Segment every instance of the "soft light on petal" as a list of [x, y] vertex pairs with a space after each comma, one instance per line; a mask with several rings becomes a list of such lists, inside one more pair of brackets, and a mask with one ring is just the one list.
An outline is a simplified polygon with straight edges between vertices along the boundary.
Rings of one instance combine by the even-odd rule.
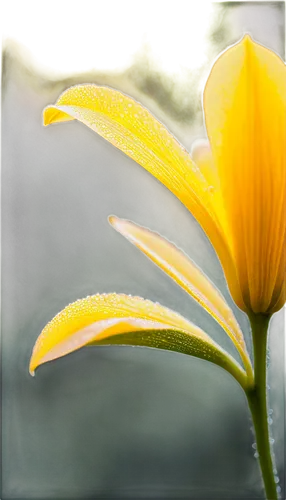
[[156, 303], [137, 297], [133, 297], [121, 294], [104, 294], [91, 296], [73, 303], [68, 306], [48, 323], [38, 338], [34, 347], [30, 363], [30, 373], [34, 374], [35, 369], [42, 364], [65, 355], [87, 345], [108, 345], [113, 344], [149, 346], [188, 354], [214, 362], [229, 371], [242, 385], [247, 383], [245, 373], [234, 359], [222, 349], [204, 332], [178, 314]]
[[[240, 42], [223, 53], [214, 64], [205, 88], [204, 97], [205, 119], [215, 165], [218, 171], [232, 245], [233, 256], [246, 311], [252, 311], [256, 313], [272, 313], [284, 304], [285, 298], [285, 229], [286, 139], [286, 68], [284, 63], [275, 53], [252, 41], [249, 36], [245, 36]], [[241, 302], [233, 290], [233, 295], [236, 302]]]
[[251, 363], [247, 351], [243, 335], [231, 309], [219, 291], [203, 273], [192, 261], [189, 257], [180, 250], [172, 243], [165, 239], [157, 233], [129, 221], [110, 216], [109, 221], [113, 227], [144, 253], [178, 284], [196, 300], [223, 328], [234, 343], [240, 354], [251, 377], [252, 372]]
[[205, 178], [209, 184], [209, 190], [212, 192], [219, 192], [220, 188], [219, 176], [217, 170], [215, 166], [213, 157], [209, 142], [205, 140], [196, 140], [192, 146], [191, 155], [194, 162], [199, 168]]
[[55, 105], [47, 107], [44, 112], [44, 125], [56, 122], [77, 119], [92, 129], [137, 162], [164, 184], [186, 206], [201, 225], [214, 246], [225, 272], [231, 291], [235, 289], [237, 297], [240, 293], [230, 247], [231, 242], [226, 238], [225, 216], [219, 192], [214, 193], [214, 187], [195, 164], [187, 152], [152, 114], [139, 103], [118, 91], [90, 84], [71, 87], [62, 94]]

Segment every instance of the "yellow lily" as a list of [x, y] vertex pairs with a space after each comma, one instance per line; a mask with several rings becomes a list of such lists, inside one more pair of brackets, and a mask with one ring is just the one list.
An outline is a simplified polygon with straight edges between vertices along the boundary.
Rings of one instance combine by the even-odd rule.
[[[164, 184], [190, 211], [200, 224], [213, 245], [221, 262], [231, 294], [237, 306], [247, 313], [253, 325], [267, 325], [271, 315], [282, 307], [285, 301], [285, 260], [286, 80], [285, 63], [275, 54], [246, 36], [240, 42], [226, 50], [217, 60], [213, 66], [205, 87], [203, 100], [206, 126], [209, 142], [208, 147], [195, 149], [191, 157], [162, 124], [147, 110], [137, 102], [118, 91], [94, 85], [80, 85], [70, 88], [62, 94], [55, 105], [49, 106], [44, 110], [44, 124], [78, 119], [133, 159]], [[255, 356], [255, 377], [242, 332], [231, 309], [221, 294], [196, 265], [179, 249], [161, 236], [132, 222], [110, 217], [112, 226], [134, 244], [173, 279], [217, 321], [233, 341], [241, 357], [243, 368], [204, 332], [181, 316], [161, 306], [139, 298], [113, 294], [99, 295], [80, 300], [68, 306], [46, 326], [35, 344], [30, 364], [31, 374], [42, 363], [64, 355], [85, 345], [106, 344], [123, 344], [142, 345], [174, 350], [207, 359], [225, 368], [237, 379], [247, 393], [250, 401], [259, 382]], [[267, 489], [273, 495], [274, 481]]]
[[[242, 40], [222, 53], [215, 62], [205, 85], [203, 96], [204, 114], [208, 140], [195, 141], [190, 155], [152, 114], [131, 98], [113, 89], [94, 85], [82, 85], [71, 88], [62, 94], [55, 105], [49, 106], [44, 110], [44, 126], [77, 119], [126, 154], [162, 182], [189, 210], [201, 225], [218, 255], [233, 300], [246, 314], [260, 313], [272, 315], [284, 308], [286, 300], [286, 148], [286, 66], [275, 53], [256, 42], [246, 33]], [[249, 384], [253, 384], [253, 371], [242, 333], [233, 313], [218, 290], [188, 256], [163, 237], [130, 221], [110, 217], [110, 223], [142, 251], [213, 316], [231, 338], [239, 352], [247, 374]], [[117, 317], [117, 307], [120, 301], [126, 317], [133, 318], [127, 330], [134, 329], [137, 306], [140, 310], [142, 319], [152, 322], [147, 307], [143, 314], [142, 302], [132, 302], [132, 312], [123, 295], [113, 308], [114, 295], [104, 298], [104, 317], [97, 310], [97, 298], [91, 305], [90, 298], [69, 306], [44, 329], [35, 346], [30, 366], [32, 372], [41, 363], [75, 349], [77, 344], [69, 344], [69, 336], [78, 334], [78, 347], [93, 340], [84, 341], [79, 330], [104, 319], [109, 320]], [[109, 328], [101, 324], [101, 332], [106, 331], [105, 335], [122, 334], [125, 324], [120, 321]], [[156, 320], [167, 328], [173, 327], [182, 328], [182, 324], [169, 323], [163, 319], [168, 312], [164, 309]], [[84, 322], [80, 321], [81, 307], [88, 307]], [[60, 342], [62, 349], [56, 348], [57, 355], [50, 353]], [[142, 324], [137, 321], [136, 327], [142, 329]], [[197, 328], [189, 325], [185, 330]]]

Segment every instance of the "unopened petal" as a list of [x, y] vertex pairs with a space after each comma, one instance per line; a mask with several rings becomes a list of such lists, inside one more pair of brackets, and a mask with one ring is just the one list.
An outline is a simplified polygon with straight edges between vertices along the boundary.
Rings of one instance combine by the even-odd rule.
[[194, 162], [198, 167], [209, 184], [209, 189], [212, 193], [220, 191], [219, 178], [217, 170], [214, 161], [210, 145], [207, 140], [198, 140], [192, 145], [191, 156]]
[[218, 171], [233, 252], [233, 256], [246, 309], [258, 313], [273, 313], [273, 303], [282, 305], [281, 292], [285, 285], [285, 231], [286, 135], [286, 71], [285, 64], [275, 53], [256, 43], [248, 35], [238, 43], [223, 53], [213, 66], [204, 91], [204, 107], [207, 130], [216, 167]]

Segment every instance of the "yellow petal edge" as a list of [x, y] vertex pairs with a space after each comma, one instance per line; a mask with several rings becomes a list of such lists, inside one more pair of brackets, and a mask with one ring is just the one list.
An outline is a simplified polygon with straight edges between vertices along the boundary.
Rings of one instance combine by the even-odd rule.
[[211, 361], [229, 371], [244, 387], [248, 383], [246, 373], [234, 359], [219, 346], [202, 330], [171, 310], [156, 303], [136, 297], [112, 293], [110, 294], [99, 294], [79, 300], [69, 305], [53, 318], [42, 331], [35, 344], [30, 363], [30, 374], [34, 374], [36, 368], [43, 363], [56, 359], [87, 345], [109, 345], [113, 344], [126, 345], [136, 345], [160, 348], [192, 355]]
[[253, 379], [253, 371], [251, 363], [246, 347], [242, 331], [239, 326], [231, 309], [219, 291], [213, 284], [185, 253], [160, 235], [131, 221], [120, 219], [114, 216], [110, 216], [109, 221], [112, 226], [145, 254], [179, 285], [188, 293], [217, 321], [234, 343], [242, 359], [249, 377]]

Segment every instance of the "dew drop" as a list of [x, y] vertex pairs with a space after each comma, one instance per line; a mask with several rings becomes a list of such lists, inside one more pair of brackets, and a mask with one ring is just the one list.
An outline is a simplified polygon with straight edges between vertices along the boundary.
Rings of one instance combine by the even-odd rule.
[[278, 485], [276, 488], [277, 493], [281, 493], [281, 487]]
[[257, 445], [258, 444], [254, 443], [252, 444], [252, 448], [256, 450], [257, 449]]
[[269, 413], [268, 411], [269, 415], [271, 415], [273, 414], [273, 409], [269, 409]]
[[274, 481], [277, 485], [279, 482], [279, 477], [277, 476], [274, 477]]
[[273, 469], [273, 474], [276, 475], [277, 475], [278, 472], [276, 468]]
[[258, 459], [259, 457], [259, 453], [257, 452], [254, 453], [254, 458]]
[[270, 387], [267, 383], [266, 388], [268, 390], [270, 390]]
[[271, 425], [273, 423], [273, 419], [270, 417], [269, 416], [267, 420], [269, 425]]
[[274, 444], [275, 441], [274, 438], [270, 438], [269, 440], [270, 444]]

